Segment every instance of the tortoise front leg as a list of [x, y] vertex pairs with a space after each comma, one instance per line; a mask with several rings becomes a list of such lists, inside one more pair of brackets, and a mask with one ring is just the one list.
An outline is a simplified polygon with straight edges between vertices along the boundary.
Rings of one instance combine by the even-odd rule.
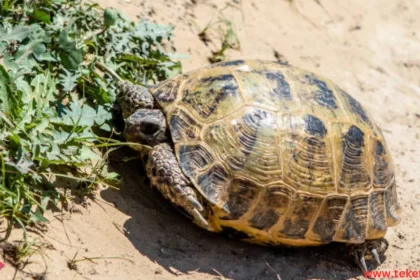
[[354, 262], [358, 265], [363, 272], [368, 271], [365, 259], [366, 257], [369, 259], [374, 259], [379, 266], [381, 264], [380, 257], [382, 257], [387, 249], [389, 245], [387, 240], [383, 238], [379, 238], [381, 239], [367, 240], [361, 244], [353, 245], [350, 252], [353, 257]]
[[196, 191], [186, 176], [182, 172], [176, 158], [173, 150], [170, 145], [166, 143], [162, 143], [153, 147], [146, 164], [146, 168], [147, 174], [151, 181], [152, 185], [158, 189], [164, 196], [166, 198], [176, 205], [182, 208], [193, 218], [194, 222], [205, 229], [210, 230], [208, 222], [203, 216], [202, 214], [205, 210], [197, 197]]

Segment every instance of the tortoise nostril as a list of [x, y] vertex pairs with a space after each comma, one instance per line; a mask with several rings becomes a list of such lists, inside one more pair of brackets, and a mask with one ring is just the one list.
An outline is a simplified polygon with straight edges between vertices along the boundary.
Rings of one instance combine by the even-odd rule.
[[140, 128], [140, 131], [144, 134], [148, 135], [152, 135], [156, 133], [159, 129], [159, 126], [153, 123], [143, 123]]

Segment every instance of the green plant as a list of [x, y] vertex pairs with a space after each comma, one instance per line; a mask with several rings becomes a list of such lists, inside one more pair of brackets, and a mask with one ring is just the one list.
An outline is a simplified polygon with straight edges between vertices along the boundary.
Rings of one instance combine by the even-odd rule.
[[94, 262], [94, 260], [109, 259], [118, 259], [128, 261], [128, 262], [132, 262], [132, 261], [126, 258], [120, 257], [105, 256], [101, 257], [84, 257], [80, 259], [76, 259], [77, 255], [77, 252], [73, 257], [73, 258], [68, 260], [67, 263], [68, 268], [72, 270], [76, 270], [77, 268], [77, 263], [84, 261], [87, 261]]
[[208, 58], [211, 63], [215, 63], [226, 60], [225, 51], [229, 49], [240, 50], [240, 42], [238, 37], [234, 29], [232, 22], [227, 19], [223, 18], [215, 22], [208, 24], [198, 35], [202, 41], [206, 44], [211, 41], [210, 37], [209, 37], [208, 33], [211, 29], [216, 28], [220, 35], [221, 43], [220, 49], [216, 51], [212, 51], [212, 56]]
[[102, 9], [96, 4], [70, 0], [44, 0], [40, 1], [9, 0], [0, 2], [0, 55], [0, 86], [0, 216], [8, 221], [7, 231], [2, 240], [7, 240], [14, 225], [18, 225], [24, 229], [29, 224], [47, 221], [43, 215], [49, 205], [68, 200], [66, 193], [57, 188], [58, 179], [67, 179], [83, 185], [82, 194], [89, 194], [98, 182], [106, 184], [116, 178], [116, 174], [106, 172], [106, 158], [99, 151], [106, 155], [113, 148], [124, 144], [111, 138], [114, 132], [112, 120], [112, 108], [118, 88], [115, 78], [98, 70], [96, 66], [99, 62], [116, 72], [122, 79], [141, 84], [161, 81], [181, 71], [181, 64], [173, 60], [171, 55], [165, 51], [165, 45], [171, 37], [172, 28], [143, 21], [135, 23], [114, 9]]
[[28, 264], [30, 257], [36, 254], [40, 254], [43, 258], [42, 248], [46, 245], [39, 240], [25, 240], [23, 241], [15, 242], [11, 243], [7, 242], [1, 244], [0, 247], [3, 251], [3, 255], [5, 260], [6, 260], [10, 263], [17, 268], [22, 270]]

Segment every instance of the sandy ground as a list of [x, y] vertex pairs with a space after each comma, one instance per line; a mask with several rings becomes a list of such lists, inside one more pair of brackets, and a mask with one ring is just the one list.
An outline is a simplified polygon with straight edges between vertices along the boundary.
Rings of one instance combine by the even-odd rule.
[[[110, 1], [100, 0], [100, 5], [116, 7], [134, 19], [137, 15], [161, 23], [171, 23], [176, 27], [173, 42], [177, 52], [189, 55], [183, 62], [185, 72], [207, 64], [207, 59], [219, 44], [217, 33], [210, 34], [213, 42], [206, 46], [196, 34], [210, 22], [225, 17], [234, 23], [241, 45], [241, 50], [227, 52], [228, 58], [244, 58], [275, 59], [275, 52], [290, 63], [326, 76], [350, 93], [364, 105], [384, 132], [396, 165], [399, 199], [403, 208], [403, 221], [399, 226], [388, 231], [387, 237], [391, 244], [384, 263], [378, 270], [420, 270], [420, 234], [417, 222], [420, 212], [420, 72], [420, 1], [414, 0], [397, 1], [391, 0], [317, 0], [242, 0], [231, 1], [225, 0], [176, 0]], [[46, 279], [128, 279], [200, 279], [204, 280], [229, 279], [362, 279], [360, 271], [351, 265], [346, 249], [336, 245], [317, 248], [289, 249], [272, 249], [246, 244], [200, 230], [177, 212], [144, 182], [139, 161], [124, 162], [120, 159], [131, 154], [128, 149], [114, 155], [113, 168], [122, 175], [124, 182], [120, 191], [108, 189], [99, 192], [96, 200], [86, 207], [76, 205], [74, 214], [49, 213], [48, 232], [33, 236], [47, 245], [31, 259], [26, 272], [47, 272]], [[9, 265], [0, 272], [0, 279], [12, 279], [14, 271]], [[77, 269], [70, 270], [67, 263], [72, 259], [76, 260]], [[31, 279], [28, 274], [19, 273], [15, 279]], [[83, 258], [100, 258], [90, 260]]]

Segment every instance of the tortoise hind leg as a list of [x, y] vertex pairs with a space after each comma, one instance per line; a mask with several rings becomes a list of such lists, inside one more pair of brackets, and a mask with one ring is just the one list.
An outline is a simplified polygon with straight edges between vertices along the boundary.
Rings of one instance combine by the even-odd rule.
[[353, 245], [351, 249], [351, 254], [355, 263], [360, 267], [363, 272], [367, 272], [366, 258], [370, 259], [374, 259], [379, 266], [381, 263], [380, 257], [383, 256], [389, 245], [388, 241], [382, 237], [378, 239], [371, 240], [367, 240], [361, 244]]
[[186, 176], [182, 172], [176, 158], [173, 150], [170, 145], [166, 143], [162, 143], [153, 147], [147, 161], [146, 168], [147, 174], [151, 181], [152, 185], [158, 189], [163, 195], [166, 198], [176, 205], [185, 210], [192, 218], [197, 225], [211, 231], [207, 219], [203, 215], [206, 210], [199, 201], [196, 191]]

